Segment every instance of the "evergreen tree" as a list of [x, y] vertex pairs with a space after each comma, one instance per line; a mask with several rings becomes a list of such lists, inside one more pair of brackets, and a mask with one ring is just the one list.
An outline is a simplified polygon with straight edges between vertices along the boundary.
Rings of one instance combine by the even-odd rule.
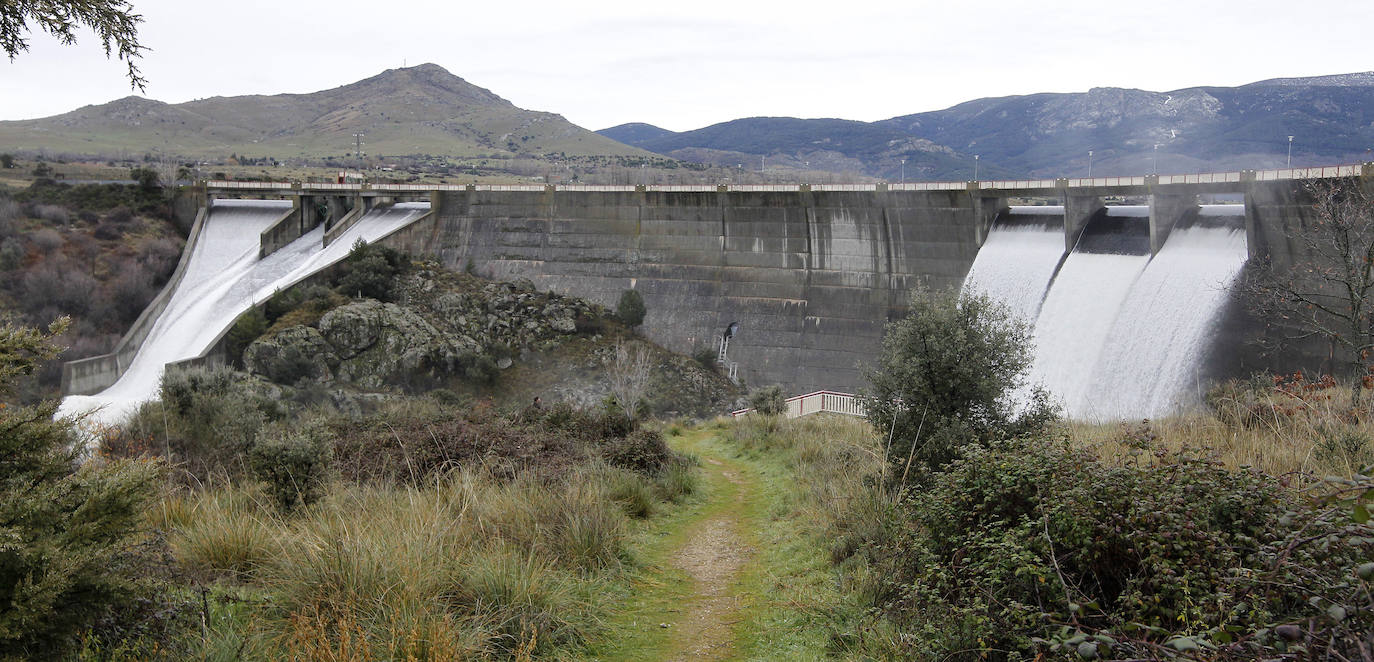
[[[0, 659], [59, 659], [98, 621], [116, 614], [141, 594], [140, 581], [131, 569], [141, 516], [157, 485], [158, 466], [146, 461], [84, 462], [68, 421], [54, 421], [55, 402], [31, 407], [0, 406]], [[50, 338], [66, 329], [65, 318], [50, 327], [47, 334], [6, 323], [0, 325], [0, 391], [8, 391], [18, 379], [33, 373], [42, 361], [53, 359], [60, 349], [51, 345]]]

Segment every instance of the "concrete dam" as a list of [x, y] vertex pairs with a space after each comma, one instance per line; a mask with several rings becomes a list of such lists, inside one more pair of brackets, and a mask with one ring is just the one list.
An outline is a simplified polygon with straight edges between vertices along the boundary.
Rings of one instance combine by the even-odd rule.
[[[363, 196], [428, 199], [428, 211], [369, 239], [496, 280], [528, 279], [541, 289], [587, 298], [612, 307], [627, 288], [641, 292], [649, 308], [642, 334], [675, 351], [714, 350], [723, 329], [735, 322], [741, 328], [728, 349], [748, 385], [779, 383], [792, 392], [857, 389], [864, 383], [863, 368], [879, 351], [884, 323], [903, 315], [911, 289], [975, 287], [1005, 301], [1034, 327], [1038, 350], [1034, 376], [1063, 399], [1070, 415], [1087, 418], [1157, 416], [1195, 402], [1206, 373], [1199, 367], [1220, 341], [1214, 329], [1229, 300], [1225, 289], [1249, 256], [1287, 252], [1285, 227], [1301, 222], [1306, 209], [1296, 196], [1305, 178], [1367, 178], [1374, 170], [1369, 164], [1300, 170], [1084, 179], [829, 186], [677, 187], [508, 187], [210, 182], [201, 192], [208, 199], [249, 196], [291, 199], [296, 214], [261, 232], [260, 259], [316, 230], [311, 226], [331, 218], [326, 237], [369, 213]], [[1229, 194], [1244, 204], [1198, 205], [1203, 194]], [[1107, 205], [1116, 195], [1143, 199], [1145, 205]], [[1012, 198], [1057, 203], [1032, 207], [1008, 205]]]

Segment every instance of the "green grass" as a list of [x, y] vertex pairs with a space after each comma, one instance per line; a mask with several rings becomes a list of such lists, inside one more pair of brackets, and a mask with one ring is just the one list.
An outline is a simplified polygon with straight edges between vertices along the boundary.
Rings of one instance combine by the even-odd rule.
[[[719, 420], [689, 428], [668, 440], [676, 450], [703, 458], [703, 485], [696, 503], [652, 522], [636, 542], [644, 563], [623, 603], [622, 611], [610, 621], [603, 637], [591, 645], [586, 658], [610, 661], [670, 658], [694, 642], [683, 641], [676, 624], [690, 608], [696, 596], [693, 579], [669, 564], [673, 553], [685, 545], [702, 523], [723, 515], [737, 519], [742, 545], [754, 551], [732, 589], [741, 605], [732, 629], [733, 641], [723, 659], [768, 660], [829, 660], [840, 642], [853, 638], [862, 610], [863, 592], [852, 590], [863, 583], [864, 567], [859, 563], [832, 564], [835, 541], [846, 539], [842, 529], [857, 500], [868, 493], [858, 475], [876, 469], [877, 457], [855, 449], [876, 444], [866, 426], [859, 421], [814, 419], [783, 424], [775, 429], [755, 430], [753, 421], [741, 424]], [[741, 478], [740, 486], [724, 478], [725, 470]]]

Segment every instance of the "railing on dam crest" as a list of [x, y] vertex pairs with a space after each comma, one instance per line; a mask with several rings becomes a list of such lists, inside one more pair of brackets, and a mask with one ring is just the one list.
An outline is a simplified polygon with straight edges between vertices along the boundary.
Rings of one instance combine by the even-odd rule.
[[206, 189], [216, 192], [270, 192], [281, 194], [308, 192], [342, 192], [381, 195], [389, 193], [419, 193], [437, 191], [527, 192], [782, 192], [965, 191], [972, 190], [987, 193], [1027, 191], [1046, 191], [1058, 189], [1133, 188], [1163, 185], [1239, 185], [1245, 182], [1358, 177], [1367, 174], [1374, 175], [1374, 163], [1207, 173], [1078, 178], [854, 184], [666, 185], [487, 185], [465, 184], [400, 184], [226, 181], [218, 180], [205, 182]]

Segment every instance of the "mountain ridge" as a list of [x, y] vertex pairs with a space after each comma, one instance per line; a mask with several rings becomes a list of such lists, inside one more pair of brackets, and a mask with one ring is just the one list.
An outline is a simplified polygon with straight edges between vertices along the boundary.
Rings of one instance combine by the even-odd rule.
[[[1368, 145], [1374, 145], [1374, 71], [1303, 78], [1271, 79], [1234, 87], [1198, 86], [1160, 92], [1132, 88], [1098, 87], [1075, 93], [1042, 93], [973, 99], [944, 109], [910, 114], [867, 123], [849, 120], [782, 118], [741, 118], [696, 129], [650, 137], [630, 144], [679, 159], [701, 149], [756, 163], [762, 161], [799, 168], [809, 164], [843, 161], [858, 174], [890, 178], [964, 179], [1009, 176], [1083, 176], [1091, 158], [1093, 174], [1110, 175], [1281, 167], [1287, 162], [1287, 135], [1295, 135], [1294, 164], [1365, 160]], [[736, 129], [748, 125], [747, 135]]]

